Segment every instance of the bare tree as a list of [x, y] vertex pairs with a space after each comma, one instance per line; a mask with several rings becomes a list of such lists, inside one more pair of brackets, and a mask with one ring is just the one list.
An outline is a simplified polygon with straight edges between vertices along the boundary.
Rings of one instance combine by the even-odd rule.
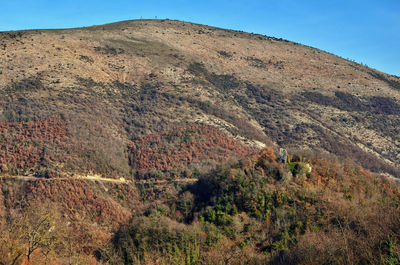
[[27, 265], [31, 263], [33, 256], [38, 257], [41, 261], [41, 263], [46, 264], [50, 262], [51, 257], [56, 255], [56, 250], [62, 248], [63, 239], [66, 234], [66, 230], [62, 223], [56, 207], [52, 204], [35, 202], [23, 202], [18, 203], [19, 207], [8, 214], [5, 221], [0, 225], [0, 264], [20, 264], [23, 262]]

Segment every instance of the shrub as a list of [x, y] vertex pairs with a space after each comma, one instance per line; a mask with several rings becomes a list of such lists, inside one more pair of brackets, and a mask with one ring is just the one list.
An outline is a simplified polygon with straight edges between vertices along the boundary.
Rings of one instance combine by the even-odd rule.
[[224, 51], [218, 51], [218, 54], [226, 58], [231, 58], [232, 56], [232, 54], [228, 52]]
[[308, 163], [300, 162], [290, 162], [288, 165], [288, 170], [292, 172], [293, 176], [297, 176], [308, 175], [311, 173], [311, 167]]
[[119, 230], [114, 237], [113, 242], [115, 249], [121, 255], [124, 264], [148, 263], [162, 260], [164, 264], [183, 264], [187, 265], [198, 264], [200, 257], [200, 245], [204, 242], [204, 238], [200, 235], [196, 228], [192, 230], [188, 229], [181, 225], [177, 225], [170, 221], [165, 219], [157, 219], [145, 218]]

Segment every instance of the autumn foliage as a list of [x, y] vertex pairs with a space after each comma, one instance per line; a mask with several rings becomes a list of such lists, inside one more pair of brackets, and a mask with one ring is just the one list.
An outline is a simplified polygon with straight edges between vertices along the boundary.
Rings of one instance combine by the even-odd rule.
[[67, 144], [68, 134], [66, 123], [57, 116], [53, 116], [48, 118], [37, 121], [19, 122], [0, 122], [0, 171], [5, 172], [9, 171], [16, 174], [19, 170], [34, 168], [37, 168], [44, 156], [43, 148], [47, 145], [55, 145], [64, 146]]
[[256, 150], [233, 138], [229, 137], [222, 132], [211, 126], [196, 124], [186, 126], [182, 126], [168, 130], [154, 133], [145, 136], [129, 144], [130, 160], [130, 164], [133, 169], [140, 171], [147, 171], [151, 170], [168, 171], [175, 170], [179, 172], [185, 169], [209, 169], [219, 163], [223, 163], [232, 160], [237, 160], [246, 156]]

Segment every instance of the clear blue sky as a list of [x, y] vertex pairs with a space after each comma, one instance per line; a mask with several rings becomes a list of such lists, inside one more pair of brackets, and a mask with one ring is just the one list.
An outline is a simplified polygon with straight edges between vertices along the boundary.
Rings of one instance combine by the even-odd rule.
[[0, 31], [24, 29], [49, 28], [59, 28], [88, 26], [124, 20], [143, 18], [168, 18], [263, 34], [289, 40], [308, 45], [366, 64], [381, 71], [400, 76], [400, 0], [331, 0], [327, 1], [321, 0], [276, 0], [272, 1], [266, 0], [250, 1], [224, 0], [220, 1], [214, 0], [190, 1], [176, 0], [165, 1], [143, 0], [139, 1], [129, 0], [16, 0], [1, 0]]

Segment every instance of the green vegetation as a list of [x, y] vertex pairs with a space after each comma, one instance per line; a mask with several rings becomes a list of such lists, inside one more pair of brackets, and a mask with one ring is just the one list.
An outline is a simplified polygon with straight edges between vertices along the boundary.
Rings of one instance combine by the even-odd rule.
[[136, 264], [144, 262], [150, 263], [155, 262], [159, 259], [163, 259], [166, 264], [172, 264], [193, 265], [199, 263], [200, 251], [200, 246], [202, 238], [200, 234], [200, 230], [194, 227], [188, 227], [172, 222], [167, 219], [155, 216], [149, 218], [141, 218], [127, 228], [117, 232], [113, 239], [113, 243], [120, 257], [123, 257], [123, 264]]
[[[400, 256], [399, 235], [400, 192], [398, 188], [378, 179], [352, 163], [341, 163], [332, 159], [313, 156], [308, 158], [313, 165], [312, 171], [304, 175], [299, 174], [289, 182], [281, 182], [282, 176], [288, 170], [286, 166], [277, 162], [271, 149], [266, 149], [257, 155], [230, 167], [222, 168], [200, 177], [196, 183], [188, 186], [178, 193], [176, 199], [170, 199], [163, 205], [150, 206], [145, 217], [137, 217], [128, 225], [116, 233], [107, 252], [102, 257], [120, 257], [113, 260], [104, 258], [110, 264], [151, 264], [155, 262], [162, 264], [225, 264], [228, 259], [230, 264], [398, 264]], [[295, 168], [304, 162], [292, 162]]]
[[[94, 255], [103, 264], [211, 264], [234, 264], [399, 264], [400, 192], [399, 188], [348, 161], [341, 162], [329, 157], [291, 154], [289, 164], [280, 164], [271, 148], [266, 148], [253, 155], [248, 155], [239, 162], [228, 166], [222, 166], [208, 173], [196, 174], [199, 178], [195, 183], [179, 186], [168, 181], [161, 186], [151, 180], [161, 178], [156, 170], [136, 185], [99, 186], [80, 181], [64, 180], [36, 181], [26, 184], [15, 182], [12, 186], [3, 180], [1, 193], [7, 210], [0, 231], [11, 243], [1, 241], [0, 250], [13, 256], [18, 260], [46, 260], [50, 262], [58, 259], [85, 260]], [[166, 144], [190, 145], [198, 133], [203, 137], [208, 135], [221, 140], [210, 127], [181, 127], [176, 133], [168, 132], [148, 138], [144, 143], [154, 143], [154, 139], [165, 138]], [[20, 250], [30, 246], [30, 238], [23, 235], [32, 227], [25, 228], [26, 222], [46, 224], [39, 232], [42, 241], [25, 256]], [[29, 221], [18, 219], [21, 214], [30, 212], [36, 206], [38, 215], [29, 215]], [[51, 226], [70, 222], [68, 227], [60, 227], [53, 235]], [[12, 211], [22, 198], [30, 204], [20, 204], [18, 214]], [[37, 203], [49, 202], [56, 207], [50, 208]], [[46, 125], [59, 124], [59, 120], [55, 118], [52, 123]], [[289, 172], [294, 176], [290, 179], [284, 178]], [[193, 174], [185, 170], [186, 177]], [[49, 142], [55, 135], [48, 135]], [[47, 214], [46, 209], [55, 210]], [[79, 237], [86, 238], [81, 243]], [[19, 130], [26, 130], [23, 125]], [[47, 219], [42, 223], [42, 216]], [[34, 135], [35, 130], [29, 132]]]
[[[335, 159], [316, 155], [298, 156], [291, 154], [291, 164], [278, 163], [272, 148], [267, 148], [230, 166], [224, 166], [206, 174], [201, 174], [195, 183], [178, 186], [171, 183], [160, 185], [156, 182], [146, 181], [136, 186], [129, 184], [104, 184], [62, 180], [39, 180], [26, 183], [2, 179], [1, 195], [5, 211], [0, 222], [0, 254], [1, 262], [9, 265], [14, 260], [20, 263], [25, 261], [69, 264], [74, 262], [89, 263], [91, 257], [104, 264], [291, 264], [399, 264], [400, 258], [400, 189], [384, 179], [376, 176], [348, 161], [341, 162]], [[284, 181], [284, 175], [291, 170], [296, 171], [296, 165], [305, 165], [305, 161], [313, 165], [311, 172], [304, 174], [293, 173], [293, 179]]]

